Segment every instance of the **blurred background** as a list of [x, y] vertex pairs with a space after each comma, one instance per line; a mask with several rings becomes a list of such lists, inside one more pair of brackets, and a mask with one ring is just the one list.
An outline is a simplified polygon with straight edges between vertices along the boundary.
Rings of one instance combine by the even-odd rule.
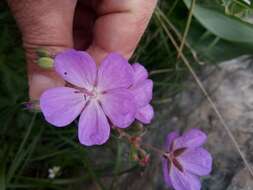
[[[156, 111], [156, 116], [152, 124], [145, 127], [147, 131], [146, 141], [161, 147], [166, 132], [176, 129], [185, 129], [189, 127], [200, 127], [211, 135], [207, 147], [213, 154], [215, 159], [214, 168], [211, 176], [203, 179], [203, 189], [219, 190], [226, 189], [253, 189], [252, 179], [248, 175], [239, 156], [226, 133], [208, 104], [203, 97], [181, 57], [186, 59], [202, 81], [228, 122], [249, 161], [253, 161], [252, 151], [253, 143], [251, 124], [253, 120], [252, 113], [252, 77], [251, 56], [242, 56], [251, 54], [253, 50], [253, 5], [250, 0], [160, 0], [147, 30], [130, 62], [138, 61], [147, 67], [154, 82], [154, 98], [152, 103]], [[103, 146], [89, 148], [81, 146], [77, 141], [75, 123], [71, 126], [60, 130], [51, 126], [44, 121], [41, 114], [24, 109], [23, 103], [28, 101], [28, 91], [26, 71], [26, 66], [20, 33], [5, 1], [1, 0], [0, 5], [0, 190], [11, 189], [62, 190], [72, 190], [101, 189], [105, 190], [142, 189], [166, 189], [162, 177], [159, 156], [151, 153], [151, 163], [146, 167], [141, 167], [132, 157], [134, 151], [128, 143], [113, 134], [109, 142]], [[183, 44], [181, 50], [176, 49], [175, 44], [179, 47]]]

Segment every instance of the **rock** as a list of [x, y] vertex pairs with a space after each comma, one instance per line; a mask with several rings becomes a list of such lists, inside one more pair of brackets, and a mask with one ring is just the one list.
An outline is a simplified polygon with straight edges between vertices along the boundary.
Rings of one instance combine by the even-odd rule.
[[238, 174], [237, 174], [233, 177], [232, 181], [227, 190], [252, 190], [253, 186], [253, 183], [252, 176], [250, 176], [248, 171], [247, 168], [243, 168], [245, 169], [240, 170]]

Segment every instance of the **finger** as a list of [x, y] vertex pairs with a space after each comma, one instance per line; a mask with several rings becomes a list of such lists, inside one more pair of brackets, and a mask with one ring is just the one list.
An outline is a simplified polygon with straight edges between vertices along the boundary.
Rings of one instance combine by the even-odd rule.
[[112, 52], [118, 52], [122, 54], [127, 58], [131, 56], [134, 51], [144, 32], [152, 15], [154, 9], [156, 5], [156, 0], [120, 0], [122, 1], [114, 0], [98, 0], [95, 5], [95, 9], [98, 17], [95, 23], [94, 30], [94, 36], [93, 41], [91, 45], [88, 49], [88, 52], [94, 56], [97, 62], [100, 62], [107, 53]]
[[12, 11], [16, 19], [18, 25], [21, 31], [24, 45], [29, 47], [38, 46], [68, 46], [73, 44], [72, 32], [73, 18], [75, 8], [77, 0], [42, 0], [38, 1], [30, 0], [8, 0], [9, 4]]
[[13, 13], [15, 17], [22, 34], [24, 49], [25, 47], [26, 52], [28, 67], [29, 90], [30, 98], [33, 99], [39, 99], [40, 95], [46, 89], [57, 86], [62, 86], [65, 82], [52, 70], [50, 71], [42, 69], [36, 65], [37, 56], [35, 52], [37, 48], [45, 48], [53, 55], [67, 48], [73, 48], [73, 37], [72, 31], [74, 11], [75, 10], [76, 0], [42, 0], [38, 1], [30, 0], [9, 0], [8, 2]]

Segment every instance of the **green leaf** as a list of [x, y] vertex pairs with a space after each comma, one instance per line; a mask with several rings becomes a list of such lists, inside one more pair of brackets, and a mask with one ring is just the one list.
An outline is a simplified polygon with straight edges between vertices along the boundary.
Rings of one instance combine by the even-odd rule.
[[[253, 26], [237, 18], [232, 16], [226, 15], [222, 12], [196, 4], [194, 9], [193, 12], [194, 17], [208, 30], [220, 38], [230, 41], [244, 43], [253, 43]], [[184, 0], [185, 4], [189, 9], [191, 2], [191, 0]]]
[[6, 189], [5, 182], [5, 164], [6, 162], [2, 160], [1, 159], [0, 170], [0, 188], [1, 190], [5, 190]]
[[36, 115], [38, 114], [34, 113], [33, 117], [28, 127], [24, 137], [16, 154], [8, 171], [7, 178], [7, 185], [15, 175], [15, 174], [22, 165], [24, 164], [25, 160], [25, 159], [34, 148], [39, 138], [39, 134], [37, 137], [38, 138], [34, 138], [32, 143], [29, 144], [27, 148], [25, 148], [26, 143], [27, 145], [28, 138], [31, 133], [32, 128], [34, 125], [36, 117]]
[[253, 50], [253, 46], [252, 44], [242, 43], [230, 42], [230, 41], [219, 39], [215, 44], [215, 40], [218, 38], [216, 36], [210, 33], [207, 35], [204, 33], [202, 28], [200, 28], [198, 23], [194, 22], [193, 24], [192, 22], [190, 34], [187, 38], [189, 44], [195, 49], [199, 56], [209, 63], [216, 63], [235, 58], [236, 57], [247, 54], [252, 54]]

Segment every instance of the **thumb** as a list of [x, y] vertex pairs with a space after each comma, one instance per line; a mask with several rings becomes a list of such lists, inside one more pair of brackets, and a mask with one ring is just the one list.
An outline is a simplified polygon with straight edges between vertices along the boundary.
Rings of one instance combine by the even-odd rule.
[[157, 0], [137, 0], [139, 1], [131, 0], [124, 0], [120, 1], [116, 0], [110, 0], [106, 1], [100, 1], [95, 5], [95, 9], [97, 13], [98, 17], [95, 23], [94, 30], [94, 38], [92, 43], [88, 50], [89, 53], [99, 62], [103, 59], [106, 54], [116, 51], [122, 54], [127, 58], [130, 58], [143, 34], [148, 24], [153, 12], [156, 5]]
[[77, 0], [42, 0], [38, 1], [30, 0], [9, 0], [8, 2], [22, 34], [23, 44], [26, 54], [28, 69], [29, 90], [30, 98], [37, 100], [43, 91], [49, 88], [57, 86], [62, 86], [65, 82], [52, 70], [45, 70], [36, 65], [37, 56], [35, 52], [37, 48], [44, 48], [53, 55], [66, 49], [74, 47], [73, 46], [72, 30], [74, 13]]

